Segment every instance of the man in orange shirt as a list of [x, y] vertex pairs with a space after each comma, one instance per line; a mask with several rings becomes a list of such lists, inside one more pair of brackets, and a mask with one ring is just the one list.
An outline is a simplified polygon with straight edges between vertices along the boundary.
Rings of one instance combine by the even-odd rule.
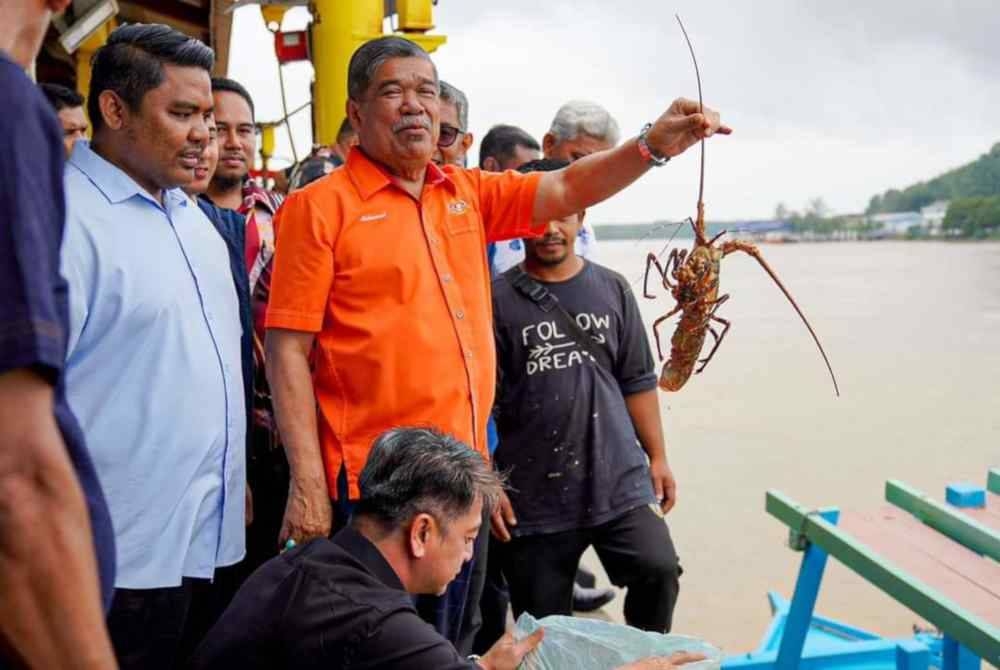
[[[347, 113], [360, 138], [344, 167], [290, 195], [276, 220], [279, 233], [267, 322], [267, 362], [277, 419], [291, 468], [290, 488], [280, 540], [301, 541], [330, 534], [333, 518], [331, 498], [357, 500], [359, 476], [374, 438], [389, 427], [427, 424], [466, 442], [486, 457], [486, 421], [494, 396], [495, 362], [486, 243], [541, 232], [546, 222], [580, 211], [622, 190], [645, 172], [715, 132], [729, 133], [716, 112], [680, 98], [636, 138], [575, 162], [564, 170], [542, 173], [490, 173], [453, 166], [437, 167], [431, 161], [439, 135], [439, 79], [428, 54], [412, 42], [391, 35], [367, 43], [356, 51], [349, 64]], [[467, 607], [454, 613], [461, 625], [444, 632], [462, 652], [470, 648], [477, 624], [480, 577], [457, 587], [468, 589]], [[494, 514], [494, 524], [516, 523], [507, 503], [505, 520]]]

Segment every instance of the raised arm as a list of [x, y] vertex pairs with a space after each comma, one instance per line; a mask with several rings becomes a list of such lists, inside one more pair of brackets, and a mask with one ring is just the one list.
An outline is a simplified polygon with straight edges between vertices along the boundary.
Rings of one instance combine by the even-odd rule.
[[[632, 138], [615, 148], [589, 155], [574, 162], [565, 169], [544, 174], [538, 187], [533, 214], [535, 222], [545, 222], [579, 212], [610, 197], [630, 185], [650, 168], [649, 162], [639, 153], [638, 138]], [[672, 157], [680, 154], [700, 140], [716, 134], [730, 134], [731, 129], [721, 124], [719, 113], [707, 107], [700, 114], [698, 102], [681, 98], [674, 101], [652, 126], [645, 137], [653, 156]]]

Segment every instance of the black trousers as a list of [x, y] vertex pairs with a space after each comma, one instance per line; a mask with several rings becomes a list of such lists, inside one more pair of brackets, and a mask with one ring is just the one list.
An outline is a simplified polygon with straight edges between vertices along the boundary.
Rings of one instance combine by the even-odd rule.
[[526, 611], [538, 618], [550, 615], [571, 615], [573, 585], [578, 563], [585, 550], [592, 544], [613, 584], [627, 589], [624, 608], [626, 623], [637, 628], [663, 633], [670, 631], [679, 588], [679, 577], [682, 571], [666, 524], [649, 506], [643, 505], [597, 527], [515, 538], [506, 544], [500, 544], [503, 556], [502, 569], [508, 581], [512, 606], [515, 617]]
[[206, 579], [183, 578], [181, 586], [149, 589], [115, 589], [112, 605], [107, 617], [107, 625], [119, 666], [123, 670], [172, 670], [186, 667], [194, 651], [228, 605], [234, 593], [242, 565], [215, 569], [214, 582]]
[[481, 626], [476, 636], [472, 651], [476, 654], [484, 655], [505, 632], [510, 599], [507, 584], [502, 572], [503, 550], [502, 543], [490, 534], [488, 543], [489, 547], [486, 565], [485, 581], [480, 602]]

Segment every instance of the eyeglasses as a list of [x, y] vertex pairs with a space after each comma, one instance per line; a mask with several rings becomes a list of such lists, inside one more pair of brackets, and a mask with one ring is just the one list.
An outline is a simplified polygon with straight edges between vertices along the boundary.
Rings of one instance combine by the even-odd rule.
[[443, 123], [440, 126], [440, 130], [438, 143], [438, 147], [445, 148], [451, 146], [455, 142], [459, 135], [463, 133], [462, 129]]

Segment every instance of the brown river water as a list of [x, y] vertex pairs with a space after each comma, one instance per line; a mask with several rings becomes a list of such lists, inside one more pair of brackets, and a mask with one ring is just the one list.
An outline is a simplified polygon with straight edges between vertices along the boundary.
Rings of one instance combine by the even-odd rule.
[[[679, 392], [660, 395], [668, 450], [679, 488], [678, 505], [667, 517], [684, 570], [673, 632], [695, 635], [735, 653], [754, 649], [771, 618], [765, 593], [773, 589], [790, 598], [801, 556], [786, 547], [787, 529], [764, 511], [765, 490], [776, 488], [806, 507], [874, 508], [882, 503], [884, 480], [894, 477], [941, 499], [947, 482], [968, 481], [984, 486], [988, 467], [1000, 467], [1000, 243], [883, 242], [777, 245], [760, 247], [816, 329], [836, 371], [842, 395], [837, 398], [818, 350], [792, 308], [756, 262], [740, 254], [723, 260], [721, 289], [732, 296], [718, 314], [734, 323], [713, 361]], [[908, 636], [917, 617], [831, 559], [821, 591], [817, 612], [883, 634]], [[661, 250], [664, 240], [601, 242], [599, 260], [632, 280], [641, 277], [646, 252]], [[673, 304], [664, 290], [657, 301], [641, 299], [641, 282], [634, 285], [647, 326]], [[622, 595], [599, 614], [620, 622]], [[667, 343], [674, 323], [662, 333]], [[598, 566], [590, 551], [584, 561]]]

